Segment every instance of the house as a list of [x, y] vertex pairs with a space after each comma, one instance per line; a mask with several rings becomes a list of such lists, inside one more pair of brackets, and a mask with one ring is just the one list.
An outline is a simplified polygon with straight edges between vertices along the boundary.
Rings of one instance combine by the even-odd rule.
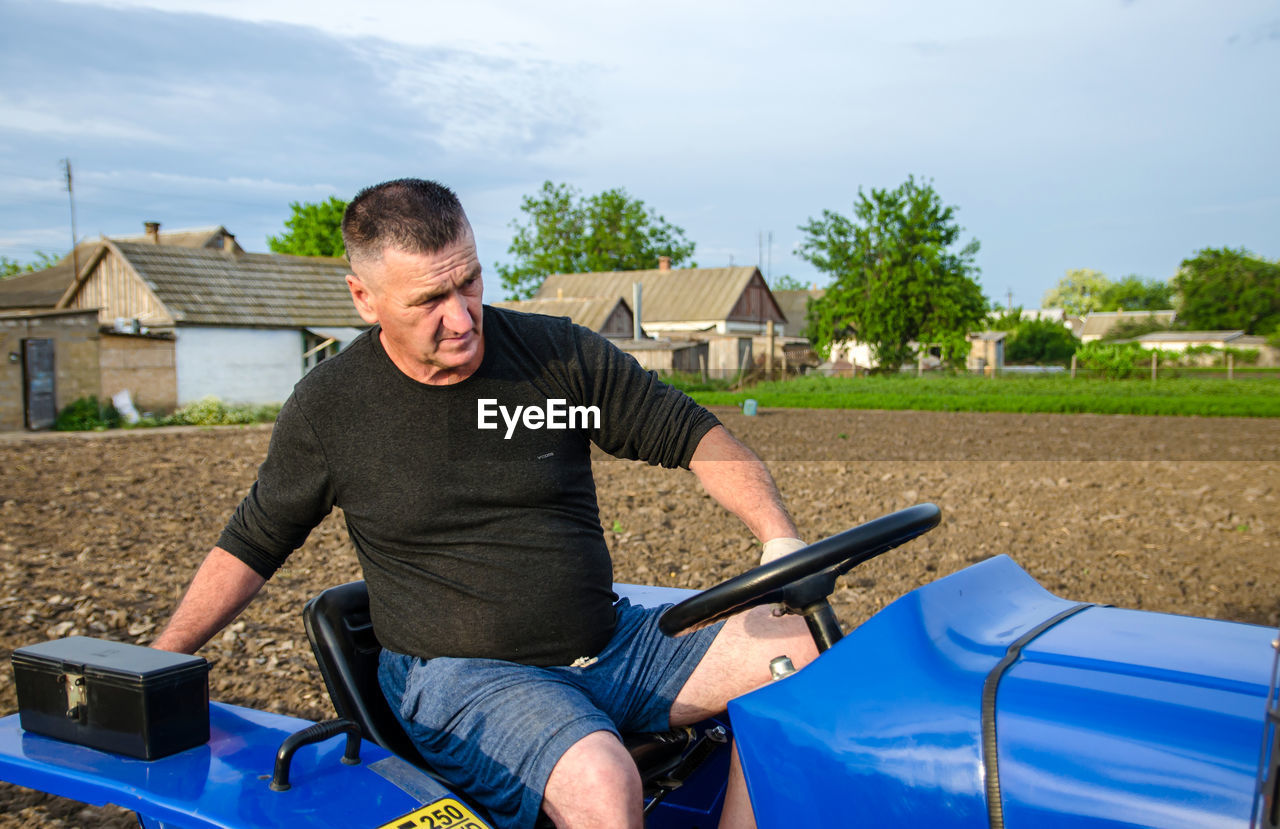
[[61, 409], [78, 398], [101, 395], [101, 376], [99, 362], [99, 329], [96, 311], [90, 310], [37, 310], [0, 311], [0, 377], [0, 431], [50, 428]]
[[1076, 332], [1083, 344], [1105, 338], [1114, 328], [1123, 322], [1144, 322], [1152, 320], [1164, 327], [1172, 325], [1176, 318], [1176, 312], [1171, 310], [1147, 311], [1090, 312], [1084, 317], [1082, 325]]
[[8, 277], [0, 281], [0, 312], [9, 313], [28, 311], [46, 311], [54, 308], [74, 278], [72, 262], [69, 257], [50, 268]]
[[0, 314], [95, 311], [99, 397], [105, 398], [127, 389], [140, 409], [162, 412], [210, 395], [235, 403], [281, 403], [306, 371], [350, 342], [367, 326], [353, 307], [345, 282], [346, 260], [246, 253], [224, 227], [161, 232], [158, 223], [147, 223], [145, 234], [136, 237], [102, 238], [76, 246], [77, 274], [70, 254], [52, 269], [0, 282]]
[[774, 290], [773, 295], [777, 303], [787, 320], [786, 333], [793, 336], [802, 336], [807, 324], [808, 305], [810, 301], [821, 298], [826, 292], [821, 289], [814, 288], [794, 290]]
[[[878, 368], [879, 364], [873, 355], [871, 345], [852, 338], [832, 341], [828, 348], [828, 360], [819, 363], [819, 358], [804, 339], [805, 347], [792, 342], [783, 346], [790, 363], [816, 366], [821, 373], [839, 376], [857, 375], [861, 371]], [[791, 330], [800, 335], [806, 328], [809, 301], [822, 298], [826, 294], [824, 289], [811, 288], [806, 290], [786, 290], [773, 292], [779, 304], [791, 322]], [[941, 364], [939, 348], [929, 347], [922, 361], [925, 367], [934, 368]], [[911, 342], [912, 347], [918, 347], [917, 343]]]
[[[624, 298], [616, 296], [601, 296], [597, 297], [569, 297], [492, 302], [492, 306], [524, 312], [569, 318], [575, 323], [611, 339], [625, 339], [634, 337], [634, 323], [632, 310]], [[647, 336], [641, 328], [641, 337]]]
[[1004, 368], [1004, 355], [1005, 341], [1008, 331], [989, 331], [974, 332], [968, 333], [968, 340], [970, 344], [970, 350], [966, 360], [966, 370], [973, 372], [981, 372], [989, 374], [998, 373]]
[[235, 240], [235, 236], [223, 226], [163, 231], [159, 222], [144, 222], [144, 235], [136, 236], [110, 237], [117, 242], [148, 242], [159, 245], [175, 247], [202, 248], [217, 250], [229, 250], [240, 253], [244, 252]]
[[618, 346], [636, 359], [643, 369], [667, 373], [676, 372], [701, 375], [705, 379], [708, 371], [709, 357], [709, 345], [707, 341], [662, 338], [658, 339], [637, 339], [614, 340]]
[[671, 270], [668, 257], [661, 257], [659, 269], [552, 275], [543, 282], [535, 299], [544, 300], [583, 297], [611, 296], [625, 299], [633, 297], [634, 285], [640, 284], [640, 314], [646, 333], [671, 340], [694, 340], [706, 343], [706, 369], [723, 376], [739, 373], [754, 365], [753, 339], [774, 335], [776, 348], [789, 323], [757, 267], [697, 268]]
[[[152, 387], [131, 389], [143, 407], [167, 408], [169, 404], [181, 405], [212, 395], [232, 403], [282, 402], [306, 370], [355, 338], [367, 326], [354, 310], [345, 282], [346, 260], [246, 253], [226, 233], [221, 249], [206, 246], [188, 247], [151, 242], [102, 239], [57, 303], [58, 308], [98, 309], [100, 323], [109, 333], [103, 345], [105, 364], [114, 344], [109, 338], [161, 333], [173, 337], [130, 349], [138, 357], [145, 352], [153, 364], [157, 353], [172, 352], [173, 400]], [[104, 382], [103, 395], [115, 393]]]
[[[1257, 366], [1280, 366], [1280, 350], [1269, 345], [1266, 337], [1246, 334], [1241, 330], [1222, 330], [1218, 331], [1155, 331], [1124, 342], [1137, 342], [1142, 348], [1182, 352], [1190, 348], [1205, 346], [1224, 351], [1228, 349], [1245, 349], [1258, 351]], [[1204, 364], [1213, 364], [1214, 356], [1206, 354], [1202, 356]]]
[[671, 269], [665, 257], [659, 269], [552, 275], [544, 281], [535, 299], [611, 296], [630, 299], [636, 282], [642, 286], [641, 318], [646, 330], [658, 335], [683, 334], [713, 334], [744, 336], [766, 334], [768, 322], [774, 322], [776, 334], [784, 334], [787, 321], [757, 267]]

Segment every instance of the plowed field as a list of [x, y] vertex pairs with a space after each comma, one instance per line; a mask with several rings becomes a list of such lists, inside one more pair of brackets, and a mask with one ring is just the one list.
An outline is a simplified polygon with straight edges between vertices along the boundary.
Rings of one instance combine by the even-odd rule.
[[[915, 502], [934, 501], [943, 509], [943, 524], [932, 533], [852, 572], [832, 602], [848, 628], [913, 587], [995, 554], [1008, 554], [1049, 589], [1063, 596], [1130, 607], [1280, 625], [1280, 592], [1277, 588], [1280, 518], [1280, 420], [845, 411], [767, 411], [750, 419], [729, 408], [716, 413], [768, 461], [803, 534], [811, 541]], [[147, 644], [154, 637], [229, 514], [250, 485], [268, 443], [269, 427], [207, 430], [158, 430], [111, 434], [0, 437], [0, 658], [16, 647], [74, 633]], [[741, 524], [706, 497], [691, 474], [601, 458], [596, 465], [602, 523], [614, 554], [616, 580], [693, 587], [707, 587], [754, 564], [757, 546]], [[333, 715], [302, 632], [299, 611], [304, 600], [324, 586], [360, 577], [340, 515], [327, 519], [242, 617], [201, 651], [212, 663], [212, 698], [317, 719]], [[0, 785], [0, 829], [34, 826], [131, 826], [131, 816]], [[0, 715], [17, 710], [8, 664], [0, 667]]]

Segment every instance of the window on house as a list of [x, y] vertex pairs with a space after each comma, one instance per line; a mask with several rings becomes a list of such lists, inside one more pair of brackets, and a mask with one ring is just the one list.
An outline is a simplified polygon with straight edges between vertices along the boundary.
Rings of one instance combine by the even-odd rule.
[[303, 373], [305, 374], [325, 359], [337, 355], [340, 349], [340, 344], [336, 338], [319, 335], [309, 331], [303, 331]]

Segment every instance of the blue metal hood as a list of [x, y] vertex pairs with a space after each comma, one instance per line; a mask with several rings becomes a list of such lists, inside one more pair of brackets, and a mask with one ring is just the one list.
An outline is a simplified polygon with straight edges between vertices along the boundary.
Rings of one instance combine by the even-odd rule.
[[731, 702], [729, 709], [759, 825], [987, 827], [1001, 817], [1007, 827], [1071, 827], [1249, 825], [1274, 632], [1266, 627], [1080, 605], [1052, 596], [1008, 558], [1000, 555], [912, 592], [887, 607], [804, 670]]

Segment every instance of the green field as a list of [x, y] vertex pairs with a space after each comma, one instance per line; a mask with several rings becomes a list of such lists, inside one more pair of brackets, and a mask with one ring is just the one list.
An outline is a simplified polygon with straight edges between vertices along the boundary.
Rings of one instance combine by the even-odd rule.
[[751, 397], [762, 407], [791, 408], [896, 409], [956, 411], [1078, 413], [1205, 416], [1280, 417], [1280, 377], [1271, 373], [1232, 380], [1181, 376], [1120, 380], [1072, 378], [1068, 375], [1004, 375], [997, 377], [904, 374], [846, 378], [811, 376], [759, 384], [740, 391], [713, 390], [694, 382], [675, 381], [702, 405], [740, 405]]

